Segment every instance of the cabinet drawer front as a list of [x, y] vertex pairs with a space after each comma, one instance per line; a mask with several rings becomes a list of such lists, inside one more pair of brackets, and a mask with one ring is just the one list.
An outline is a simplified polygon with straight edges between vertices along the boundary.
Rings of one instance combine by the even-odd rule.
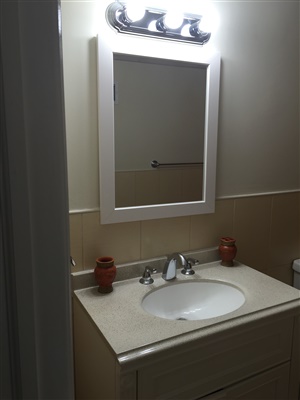
[[247, 379], [239, 383], [228, 388], [204, 397], [197, 400], [236, 400], [240, 399], [245, 400], [277, 400], [288, 399], [289, 394], [289, 380], [290, 362], [270, 370], [262, 373], [252, 378]]
[[152, 364], [138, 371], [138, 399], [186, 399], [195, 399], [223, 388], [257, 373], [289, 360], [291, 356], [293, 318], [289, 318], [281, 321], [242, 331], [224, 335], [217, 340], [195, 342], [186, 352], [179, 353], [175, 348], [173, 353], [160, 358]]
[[277, 400], [288, 399], [289, 375], [290, 363], [287, 363], [281, 366], [277, 367], [251, 378], [245, 380], [239, 383], [214, 394], [199, 398], [198, 400], [236, 400], [240, 399], [245, 400]]
[[226, 399], [229, 400], [241, 399], [246, 400], [262, 400], [260, 399], [269, 400], [267, 399], [277, 400], [288, 399], [289, 387], [289, 375], [290, 363], [272, 369], [266, 372], [233, 386], [227, 390], [225, 390], [227, 394]]

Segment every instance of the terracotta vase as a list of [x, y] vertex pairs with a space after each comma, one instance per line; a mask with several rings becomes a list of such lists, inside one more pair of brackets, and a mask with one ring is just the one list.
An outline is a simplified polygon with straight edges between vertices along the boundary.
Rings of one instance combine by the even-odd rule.
[[94, 273], [96, 281], [99, 286], [98, 291], [101, 293], [109, 293], [113, 291], [113, 288], [112, 283], [113, 283], [116, 276], [116, 267], [114, 264], [114, 259], [111, 257], [100, 257], [96, 259], [96, 264], [97, 264], [94, 270]]
[[237, 252], [237, 248], [235, 244], [236, 240], [230, 237], [223, 237], [220, 239], [219, 252], [221, 260], [221, 265], [226, 266], [233, 266], [234, 262], [233, 261], [235, 257]]

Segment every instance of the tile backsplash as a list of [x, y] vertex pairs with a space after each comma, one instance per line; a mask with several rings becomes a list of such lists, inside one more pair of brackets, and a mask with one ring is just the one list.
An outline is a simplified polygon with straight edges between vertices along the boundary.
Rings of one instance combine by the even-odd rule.
[[202, 199], [202, 188], [203, 166], [201, 166], [162, 169], [158, 169], [143, 171], [132, 171], [116, 172], [115, 178], [116, 180], [116, 207], [126, 207], [140, 205], [144, 205], [168, 203], [181, 202], [198, 201]]
[[238, 249], [237, 260], [288, 284], [292, 284], [292, 261], [300, 256], [300, 192], [292, 193], [221, 199], [216, 201], [216, 209], [214, 214], [209, 214], [104, 225], [100, 224], [99, 212], [87, 212], [70, 214], [70, 224], [71, 254], [76, 262], [76, 267], [72, 267], [72, 272], [94, 268], [96, 258], [104, 255], [113, 256], [117, 265], [135, 261], [164, 256], [173, 252], [187, 252], [192, 250], [209, 248], [218, 246], [220, 236], [232, 236], [236, 238], [236, 244]]

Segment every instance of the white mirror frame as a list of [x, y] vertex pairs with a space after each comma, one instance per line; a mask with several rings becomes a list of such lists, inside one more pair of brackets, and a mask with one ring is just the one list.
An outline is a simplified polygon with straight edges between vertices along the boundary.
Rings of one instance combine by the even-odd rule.
[[[220, 57], [219, 53], [210, 49], [209, 47], [157, 39], [146, 38], [116, 33], [106, 22], [101, 24], [101, 30], [98, 36], [98, 111], [100, 186], [100, 208], [101, 224], [185, 216], [208, 213], [213, 213], [215, 209], [215, 193], [216, 171], [219, 94], [220, 68]], [[114, 112], [113, 89], [113, 53], [118, 53], [198, 63], [207, 66], [207, 82], [204, 156], [203, 185], [203, 200], [190, 202], [115, 208], [115, 165], [114, 142]]]

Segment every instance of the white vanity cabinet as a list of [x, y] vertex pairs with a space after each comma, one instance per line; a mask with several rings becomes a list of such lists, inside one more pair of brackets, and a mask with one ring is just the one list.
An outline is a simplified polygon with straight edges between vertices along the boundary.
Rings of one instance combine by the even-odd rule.
[[238, 309], [226, 315], [204, 320], [190, 321], [168, 320], [150, 315], [142, 309], [141, 304], [146, 294], [167, 284], [159, 275], [154, 277], [154, 283], [150, 286], [139, 284], [139, 277], [114, 283], [114, 291], [108, 295], [100, 295], [95, 287], [82, 288], [74, 291], [73, 306], [76, 399], [121, 400], [216, 400], [220, 399], [263, 400], [298, 400], [300, 385], [300, 291], [236, 262], [234, 268], [225, 268], [217, 261], [195, 267], [195, 274], [188, 278], [179, 273], [175, 282], [190, 280], [207, 280], [227, 282], [240, 288], [247, 301]]
[[[142, 399], [153, 400], [157, 399], [190, 400], [196, 399], [215, 400], [221, 399], [266, 400], [298, 400], [299, 349], [298, 345], [299, 337], [298, 327], [299, 321], [295, 316], [280, 314], [250, 323], [188, 342], [183, 341], [182, 346], [170, 347], [158, 352], [152, 351], [151, 346], [142, 350], [137, 358], [124, 355], [117, 357], [99, 330], [87, 314], [77, 299], [74, 299], [74, 334], [76, 385], [76, 399], [100, 399], [104, 400], [113, 399], [127, 400]], [[122, 328], [119, 333], [122, 337]]]
[[[293, 318], [286, 318], [273, 322], [268, 322], [264, 324], [255, 324], [230, 332], [224, 332], [216, 337], [197, 341], [190, 346], [190, 350], [173, 349], [173, 353], [166, 359], [158, 357], [157, 362], [145, 368], [140, 368], [137, 372], [138, 398], [145, 399], [196, 399], [210, 393], [225, 389], [217, 395], [222, 395], [231, 400], [235, 398], [248, 399], [289, 399], [289, 375], [293, 338]], [[257, 397], [247, 397], [242, 395], [250, 388], [255, 392]], [[265, 378], [269, 380], [268, 385], [262, 384]], [[247, 377], [253, 377], [246, 381]], [[237, 382], [241, 384], [233, 385]]]

